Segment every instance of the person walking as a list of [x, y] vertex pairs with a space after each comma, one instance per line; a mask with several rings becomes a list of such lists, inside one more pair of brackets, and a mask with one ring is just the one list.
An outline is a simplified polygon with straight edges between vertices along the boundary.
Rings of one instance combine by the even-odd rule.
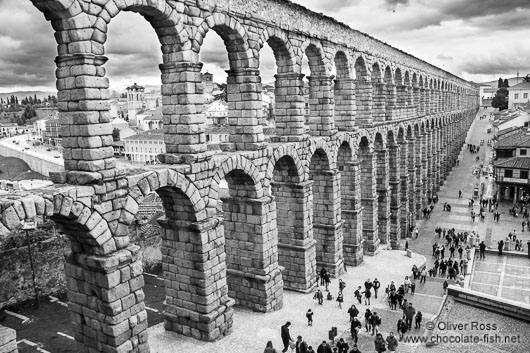
[[375, 349], [377, 353], [381, 353], [386, 351], [386, 344], [384, 339], [381, 333], [378, 333], [375, 338], [374, 343]]
[[345, 339], [341, 337], [337, 343], [336, 348], [338, 348], [338, 353], [348, 353], [349, 345], [343, 340]]
[[370, 301], [371, 295], [371, 291], [368, 289], [367, 289], [363, 292], [365, 299], [365, 305], [371, 305]]
[[399, 340], [402, 340], [405, 333], [407, 332], [408, 328], [407, 324], [406, 323], [403, 319], [399, 319], [397, 323], [397, 329], [399, 336]]
[[365, 326], [366, 332], [370, 332], [371, 330], [371, 320], [372, 312], [367, 308], [364, 315], [365, 317]]
[[420, 284], [425, 283], [426, 281], [427, 272], [425, 266], [420, 273]]
[[286, 352], [289, 346], [289, 344], [292, 339], [290, 335], [289, 326], [290, 328], [291, 324], [288, 320], [282, 327], [281, 325], [281, 337], [284, 347], [285, 348], [281, 351], [284, 353]]
[[322, 305], [323, 303], [323, 295], [321, 291], [319, 290], [321, 289], [317, 289], [317, 291], [314, 296], [314, 297], [312, 298], [317, 300], [319, 305]]
[[480, 260], [484, 260], [485, 258], [485, 254], [486, 244], [485, 246], [484, 241], [481, 241], [480, 245], [479, 243], [479, 258]]
[[458, 197], [461, 198], [462, 196], [462, 191], [460, 188], [458, 191]]
[[498, 255], [501, 256], [503, 255], [504, 243], [505, 242], [501, 239], [498, 243]]
[[339, 278], [339, 290], [342, 295], [342, 293], [343, 291], [346, 286], [346, 284], [343, 280]]
[[342, 292], [340, 290], [339, 293], [338, 293], [336, 301], [338, 302], [338, 305], [341, 310], [342, 307], [342, 302], [344, 301]]
[[418, 329], [420, 328], [422, 319], [422, 315], [421, 311], [419, 311], [416, 313], [415, 320], [415, 328]]
[[389, 336], [387, 336], [386, 341], [388, 350], [391, 352], [395, 352], [398, 346], [398, 342], [393, 332], [390, 332]]
[[379, 298], [378, 297], [378, 291], [380, 287], [380, 283], [376, 277], [373, 282], [374, 294], [375, 299]]
[[414, 280], [412, 280], [410, 284], [410, 287], [411, 295], [414, 295], [415, 291], [416, 284]]
[[379, 328], [381, 324], [381, 319], [377, 313], [378, 312], [373, 312], [371, 319], [372, 335], [379, 333]]
[[312, 309], [308, 309], [308, 311], [306, 313], [306, 317], [308, 321], [308, 326], [312, 326], [313, 324], [313, 318], [314, 312], [313, 314]]
[[358, 341], [358, 333], [362, 326], [360, 320], [356, 317], [355, 316], [351, 322], [350, 327], [352, 338], [352, 339], [355, 343], [355, 345]]
[[319, 346], [317, 349], [317, 353], [333, 353], [331, 346], [325, 341], [323, 341]]
[[353, 305], [348, 309], [348, 313], [350, 318], [350, 322], [352, 322], [355, 317], [359, 314], [359, 312], [355, 305]]
[[412, 303], [409, 303], [404, 312], [406, 320], [406, 324], [410, 327], [412, 326], [412, 324], [416, 311]]
[[355, 290], [354, 295], [356, 298], [358, 302], [358, 304], [362, 304], [361, 285], [360, 287], [359, 285], [357, 290]]

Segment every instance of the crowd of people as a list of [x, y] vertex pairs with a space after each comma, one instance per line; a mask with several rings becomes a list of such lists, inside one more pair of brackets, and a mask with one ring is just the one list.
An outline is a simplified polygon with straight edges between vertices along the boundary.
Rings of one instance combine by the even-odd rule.
[[[407, 300], [406, 295], [414, 296], [417, 280], [426, 274], [415, 265], [412, 268], [412, 276], [405, 276], [402, 282], [397, 285], [393, 281], [384, 288], [384, 294], [381, 290], [381, 282], [376, 278], [367, 280], [353, 291], [353, 295], [359, 305], [368, 306], [362, 314], [354, 303], [348, 308], [347, 312], [349, 319], [352, 342], [349, 344], [342, 338], [331, 344], [324, 341], [315, 348], [307, 343], [300, 335], [295, 341], [290, 333], [291, 322], [287, 322], [281, 326], [281, 335], [283, 346], [282, 352], [305, 353], [353, 353], [360, 352], [357, 345], [360, 331], [364, 328], [367, 334], [374, 336], [374, 346], [377, 352], [390, 351], [395, 351], [407, 331], [413, 328], [420, 329], [422, 320], [422, 312], [416, 310], [412, 303]], [[400, 310], [402, 314], [400, 319], [396, 323], [396, 337], [392, 331], [385, 338], [380, 331], [382, 320], [381, 316], [371, 307], [371, 298], [380, 298], [381, 294], [387, 300], [390, 310]], [[324, 266], [319, 272], [317, 285], [324, 286], [323, 290], [318, 287], [313, 298], [322, 306], [325, 300], [337, 302], [340, 310], [344, 299], [344, 291], [346, 284], [342, 279], [338, 280], [338, 292], [335, 299], [329, 290], [330, 280], [330, 274]], [[313, 326], [314, 313], [312, 309], [308, 309], [306, 313], [307, 325]], [[264, 353], [278, 353], [270, 340], [265, 349]]]

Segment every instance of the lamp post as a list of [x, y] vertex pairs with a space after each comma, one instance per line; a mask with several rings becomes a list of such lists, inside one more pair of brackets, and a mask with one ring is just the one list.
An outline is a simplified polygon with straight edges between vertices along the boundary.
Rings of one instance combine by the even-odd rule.
[[36, 280], [35, 269], [33, 259], [33, 257], [29, 235], [29, 230], [36, 230], [36, 222], [34, 218], [29, 220], [24, 220], [22, 223], [22, 228], [25, 232], [29, 258], [32, 271], [32, 278], [37, 308], [40, 308], [40, 300]]

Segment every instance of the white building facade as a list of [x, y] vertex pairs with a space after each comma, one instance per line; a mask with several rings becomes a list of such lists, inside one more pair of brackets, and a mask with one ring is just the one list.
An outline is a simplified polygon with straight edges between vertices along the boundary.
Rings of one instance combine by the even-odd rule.
[[518, 106], [524, 105], [530, 102], [530, 82], [522, 82], [512, 87], [508, 88], [509, 92], [509, 105], [508, 107], [510, 110], [517, 109]]
[[154, 164], [158, 163], [156, 156], [163, 153], [166, 153], [166, 149], [164, 141], [164, 134], [159, 130], [145, 132], [131, 136], [122, 140], [124, 144], [124, 152], [126, 157], [132, 162], [142, 164]]

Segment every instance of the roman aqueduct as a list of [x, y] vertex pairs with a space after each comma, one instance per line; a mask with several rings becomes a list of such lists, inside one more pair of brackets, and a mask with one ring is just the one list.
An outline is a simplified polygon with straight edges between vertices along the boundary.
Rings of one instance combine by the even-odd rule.
[[[84, 352], [148, 352], [147, 317], [144, 304], [142, 268], [137, 246], [129, 243], [128, 229], [144, 197], [156, 191], [163, 200], [166, 216], [162, 221], [163, 263], [166, 292], [164, 316], [166, 329], [203, 340], [216, 340], [231, 331], [234, 304], [264, 312], [281, 309], [284, 289], [310, 293], [315, 286], [316, 269], [325, 266], [337, 277], [346, 265], [356, 265], [386, 246], [396, 249], [454, 164], [478, 107], [478, 92], [472, 84], [332, 19], [283, 0], [30, 0], [52, 24], [57, 42], [56, 73], [66, 172], [53, 175], [55, 185], [47, 192], [0, 199], [1, 212], [0, 233], [4, 237], [23, 220], [46, 214], [61, 226], [72, 242], [66, 270], [69, 304], [75, 336]], [[163, 163], [140, 175], [128, 175], [114, 164], [109, 111], [109, 81], [104, 67], [108, 24], [123, 11], [139, 12], [152, 26], [159, 39], [163, 56], [161, 71], [166, 154], [159, 157]], [[202, 41], [210, 29], [222, 36], [229, 59], [228, 92], [230, 138], [219, 153], [206, 150], [200, 55]], [[276, 131], [270, 141], [265, 139], [260, 123], [261, 105], [260, 50], [267, 45], [273, 49], [277, 66], [275, 97]], [[304, 79], [309, 80], [309, 118], [304, 117]], [[225, 179], [230, 193], [220, 204], [219, 185]], [[303, 56], [309, 60], [310, 76], [305, 79], [301, 71]]]

